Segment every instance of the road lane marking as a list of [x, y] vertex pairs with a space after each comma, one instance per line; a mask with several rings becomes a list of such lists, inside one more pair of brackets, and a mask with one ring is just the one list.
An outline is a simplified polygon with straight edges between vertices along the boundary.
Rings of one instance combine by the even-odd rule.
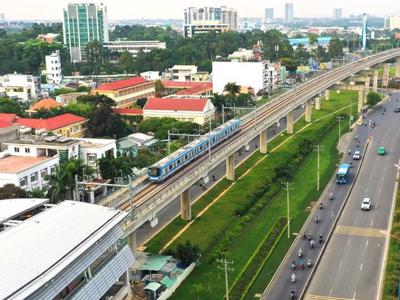
[[[338, 225], [334, 233], [336, 234], [349, 235], [353, 236], [374, 237], [378, 237], [378, 238], [387, 236], [387, 231], [385, 230], [367, 227], [358, 227], [348, 226]], [[349, 243], [349, 239], [347, 245], [347, 247]]]
[[361, 264], [360, 266], [360, 270], [361, 272], [363, 268], [363, 264]]
[[305, 300], [352, 300], [355, 298], [344, 298], [328, 296], [316, 295], [310, 295], [310, 294], [305, 297]]
[[331, 288], [330, 290], [329, 297], [332, 295], [333, 290]]
[[371, 220], [371, 227], [373, 227], [374, 222], [375, 221]]
[[349, 247], [350, 239], [350, 237], [347, 242], [347, 247]]
[[369, 240], [367, 240], [365, 245], [367, 248]]
[[351, 299], [355, 299], [356, 295], [356, 291], [354, 291], [353, 298]]
[[338, 268], [340, 270], [341, 269], [342, 261], [341, 261]]

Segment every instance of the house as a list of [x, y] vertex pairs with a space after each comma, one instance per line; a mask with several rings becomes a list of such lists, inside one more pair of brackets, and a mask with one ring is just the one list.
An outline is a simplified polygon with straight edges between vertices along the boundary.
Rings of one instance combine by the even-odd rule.
[[139, 76], [128, 79], [122, 80], [101, 84], [97, 88], [92, 90], [91, 92], [93, 95], [98, 94], [106, 95], [115, 101], [116, 108], [128, 108], [134, 104], [135, 104], [138, 99], [146, 98], [146, 99], [155, 95], [155, 85], [153, 81], [149, 81]]
[[174, 65], [170, 70], [172, 74], [172, 80], [175, 81], [191, 81], [191, 75], [196, 74], [197, 72], [197, 66], [193, 65]]
[[[207, 95], [211, 94], [213, 87], [212, 82], [192, 82], [178, 81], [166, 80], [162, 80], [162, 83], [168, 94], [187, 95]], [[185, 92], [184, 91], [184, 90], [189, 90]]]
[[43, 132], [50, 132], [54, 134], [59, 134], [65, 137], [74, 137], [76, 138], [83, 137], [86, 129], [86, 124], [88, 120], [85, 118], [68, 113], [64, 114], [53, 117], [46, 119], [20, 118], [15, 118], [15, 124], [26, 127]]
[[0, 120], [0, 152], [4, 150], [6, 148], [3, 144], [7, 142], [13, 140], [17, 138], [19, 133], [19, 126], [14, 125], [8, 122], [5, 122]]
[[112, 139], [83, 138], [79, 138], [77, 139], [72, 139], [75, 141], [79, 141], [80, 146], [79, 150], [80, 157], [86, 165], [91, 167], [96, 170], [97, 166], [97, 160], [106, 157], [116, 157], [117, 150], [116, 145], [116, 140]]
[[188, 121], [200, 124], [201, 125], [215, 119], [215, 107], [208, 98], [196, 98], [192, 99], [178, 98], [150, 98], [147, 102], [143, 109], [143, 113], [144, 119], [155, 118], [170, 117], [182, 121]]
[[126, 137], [119, 139], [117, 149], [119, 156], [123, 156], [136, 157], [138, 148], [139, 149], [143, 149], [150, 147], [158, 141], [154, 137], [154, 136], [149, 135], [141, 133], [137, 133], [131, 134]]
[[27, 111], [28, 113], [33, 114], [42, 109], [45, 110], [50, 110], [56, 108], [62, 107], [62, 104], [58, 103], [55, 99], [49, 98], [45, 98], [47, 99], [40, 100], [32, 105]]
[[39, 83], [38, 79], [31, 75], [17, 74], [7, 74], [0, 78], [0, 93], [6, 93], [7, 97], [14, 98], [18, 99], [23, 102], [31, 101], [35, 99], [39, 93]]

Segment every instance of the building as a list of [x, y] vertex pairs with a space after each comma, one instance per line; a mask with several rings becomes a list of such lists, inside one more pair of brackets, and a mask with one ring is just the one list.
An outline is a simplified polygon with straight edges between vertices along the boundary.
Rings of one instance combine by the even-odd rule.
[[142, 52], [147, 53], [155, 49], [166, 49], [166, 44], [165, 42], [155, 41], [134, 41], [122, 40], [118, 40], [116, 41], [110, 41], [103, 44], [103, 47], [113, 52], [123, 52], [127, 51], [131, 53], [133, 57], [136, 57], [139, 51], [144, 51]]
[[264, 18], [265, 18], [264, 20], [266, 24], [270, 24], [274, 22], [274, 8], [266, 8], [265, 10], [265, 14]]
[[75, 3], [73, 4], [69, 4], [63, 11], [63, 28], [64, 44], [69, 50], [71, 62], [79, 62], [86, 59], [85, 49], [88, 43], [94, 41], [98, 41], [102, 43], [109, 41], [108, 23], [107, 14], [107, 8], [102, 4], [99, 5], [91, 3]]
[[83, 137], [86, 130], [86, 124], [88, 120], [85, 118], [68, 113], [64, 114], [53, 117], [46, 119], [20, 118], [16, 118], [15, 123], [21, 126], [33, 129], [36, 132], [50, 132], [56, 135], [61, 135], [65, 137], [74, 137], [76, 138]]
[[196, 34], [201, 33], [212, 31], [222, 32], [230, 30], [236, 31], [238, 29], [237, 14], [237, 10], [223, 6], [221, 7], [189, 7], [184, 10], [184, 25], [183, 32], [185, 37], [191, 37]]
[[2, 92], [6, 94], [7, 97], [14, 98], [19, 100], [23, 102], [31, 101], [37, 98], [39, 91], [39, 84], [38, 79], [31, 75], [17, 74], [7, 74], [0, 78], [0, 93]]
[[294, 16], [294, 8], [293, 3], [285, 3], [285, 22], [289, 23], [292, 22], [293, 22]]
[[46, 75], [47, 83], [52, 83], [58, 85], [61, 83], [62, 77], [62, 73], [61, 62], [60, 53], [58, 50], [48, 55], [45, 56], [46, 71]]
[[148, 71], [140, 73], [140, 76], [149, 81], [152, 81], [161, 80], [160, 72], [158, 71]]
[[215, 108], [209, 99], [205, 98], [186, 99], [184, 98], [149, 98], [143, 110], [144, 119], [168, 117], [174, 118], [180, 121], [187, 121], [197, 123], [201, 125], [215, 119]]
[[254, 60], [255, 59], [254, 52], [255, 51], [251, 50], [240, 48], [239, 50], [234, 52], [228, 56], [228, 59], [231, 61], [243, 62], [244, 61]]
[[4, 145], [4, 143], [17, 139], [17, 138], [19, 134], [19, 126], [14, 125], [10, 123], [0, 120], [0, 152], [6, 150], [7, 146]]
[[51, 44], [51, 43], [55, 43], [57, 38], [60, 35], [58, 34], [52, 33], [48, 33], [46, 34], [39, 34], [37, 38], [38, 40]]
[[192, 82], [184, 81], [183, 81], [161, 80], [163, 81], [161, 81], [168, 94], [177, 94], [182, 92], [183, 94], [187, 93], [183, 91], [187, 91], [190, 95], [196, 95], [192, 93], [195, 91], [197, 95], [200, 90], [200, 94], [206, 93], [210, 93], [212, 90], [212, 83], [210, 82], [200, 82], [190, 81]]
[[27, 112], [31, 114], [35, 114], [37, 111], [42, 110], [49, 110], [58, 108], [63, 106], [63, 105], [59, 103], [54, 99], [50, 98], [48, 98], [40, 100], [32, 105]]
[[175, 81], [191, 81], [191, 76], [197, 73], [197, 66], [193, 65], [175, 65], [170, 69], [172, 73], [172, 80]]
[[79, 141], [80, 147], [80, 154], [79, 152], [80, 157], [86, 165], [93, 168], [93, 169], [97, 169], [97, 160], [102, 158], [109, 157], [116, 157], [117, 151], [116, 140], [112, 139], [84, 138], [77, 139], [72, 139], [75, 141]]
[[78, 97], [88, 95], [88, 93], [86, 92], [74, 92], [72, 93], [62, 94], [55, 97], [56, 101], [61, 104], [63, 105], [67, 105], [72, 103], [76, 103]]
[[147, 98], [151, 97], [155, 95], [155, 85], [153, 81], [149, 81], [141, 77], [137, 76], [129, 79], [116, 81], [109, 83], [102, 84], [95, 89], [90, 92], [94, 95], [97, 94], [102, 94], [107, 96], [114, 100], [117, 108], [127, 108], [133, 105], [138, 99]]
[[390, 30], [399, 29], [400, 29], [400, 16], [391, 16], [389, 22], [389, 26]]
[[250, 88], [257, 94], [259, 91], [268, 92], [275, 90], [280, 80], [281, 72], [281, 66], [278, 64], [273, 64], [267, 61], [262, 62], [213, 62], [213, 93], [223, 93], [227, 83], [233, 82], [243, 87]]
[[343, 9], [341, 8], [334, 8], [333, 11], [333, 18], [336, 19], [342, 19], [343, 17]]
[[362, 22], [362, 50], [364, 50], [364, 52], [367, 48], [367, 14], [364, 13], [363, 15]]
[[[124, 212], [106, 207], [81, 202], [69, 201], [64, 201], [35, 215], [0, 233], [0, 242], [2, 246], [0, 250], [0, 299], [124, 299], [129, 294], [128, 268], [134, 261], [134, 255], [124, 241], [123, 223], [128, 214]], [[7, 208], [5, 203], [2, 208], [3, 212], [16, 211], [11, 207]]]

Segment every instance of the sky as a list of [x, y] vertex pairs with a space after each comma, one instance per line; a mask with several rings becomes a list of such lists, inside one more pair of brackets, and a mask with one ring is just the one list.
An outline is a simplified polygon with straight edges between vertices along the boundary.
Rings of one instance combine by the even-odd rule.
[[137, 19], [141, 18], [150, 19], [158, 18], [163, 19], [173, 18], [174, 19], [183, 19], [183, 8], [190, 6], [218, 6], [223, 5], [233, 7], [238, 10], [239, 17], [263, 17], [265, 7], [273, 7], [275, 10], [275, 17], [282, 17], [284, 12], [284, 2], [290, 2], [294, 4], [294, 11], [295, 17], [331, 17], [333, 13], [333, 8], [343, 8], [344, 16], [365, 13], [377, 16], [392, 15], [400, 15], [400, 0], [333, 0], [329, 1], [323, 0], [225, 0], [150, 0], [146, 1], [136, 0], [81, 0], [10, 0], [0, 0], [0, 13], [4, 13], [7, 19], [28, 20], [38, 20], [42, 19], [53, 20], [61, 20], [62, 16], [62, 9], [68, 2], [88, 2], [103, 3], [107, 5], [109, 18], [110, 20], [121, 19]]

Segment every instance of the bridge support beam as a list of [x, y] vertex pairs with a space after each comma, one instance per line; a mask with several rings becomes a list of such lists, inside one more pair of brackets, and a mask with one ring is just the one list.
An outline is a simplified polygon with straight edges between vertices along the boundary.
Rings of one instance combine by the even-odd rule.
[[389, 64], [385, 63], [384, 66], [382, 82], [383, 87], [388, 87], [389, 81]]
[[312, 100], [310, 99], [305, 102], [305, 120], [308, 124], [309, 123], [311, 122], [312, 110]]
[[315, 97], [314, 102], [315, 100], [315, 108], [316, 110], [320, 110], [321, 108], [321, 99], [318, 95], [318, 97]]
[[398, 78], [400, 78], [400, 57], [397, 57], [396, 59], [396, 63], [395, 67], [396, 69], [395, 76]]
[[379, 72], [378, 70], [374, 70], [373, 77], [373, 91], [376, 92], [378, 91], [378, 80]]
[[188, 188], [187, 190], [183, 191], [180, 198], [181, 202], [181, 218], [185, 220], [191, 220], [191, 209], [190, 196], [190, 192]]
[[330, 90], [325, 90], [325, 100], [329, 100], [328, 101], [331, 99], [330, 96]]
[[267, 146], [267, 130], [261, 132], [259, 136], [260, 152], [260, 153], [265, 154], [267, 154], [268, 151]]
[[294, 122], [293, 111], [287, 114], [287, 134], [293, 134], [294, 132]]
[[231, 181], [234, 181], [235, 179], [234, 159], [234, 155], [232, 154], [226, 158], [226, 178]]
[[364, 105], [364, 92], [363, 90], [359, 90], [358, 93], [358, 110], [357, 110], [360, 114], [362, 111], [362, 109]]
[[127, 242], [129, 247], [134, 254], [135, 254], [137, 245], [136, 235], [136, 231], [134, 231], [130, 233], [127, 237]]

